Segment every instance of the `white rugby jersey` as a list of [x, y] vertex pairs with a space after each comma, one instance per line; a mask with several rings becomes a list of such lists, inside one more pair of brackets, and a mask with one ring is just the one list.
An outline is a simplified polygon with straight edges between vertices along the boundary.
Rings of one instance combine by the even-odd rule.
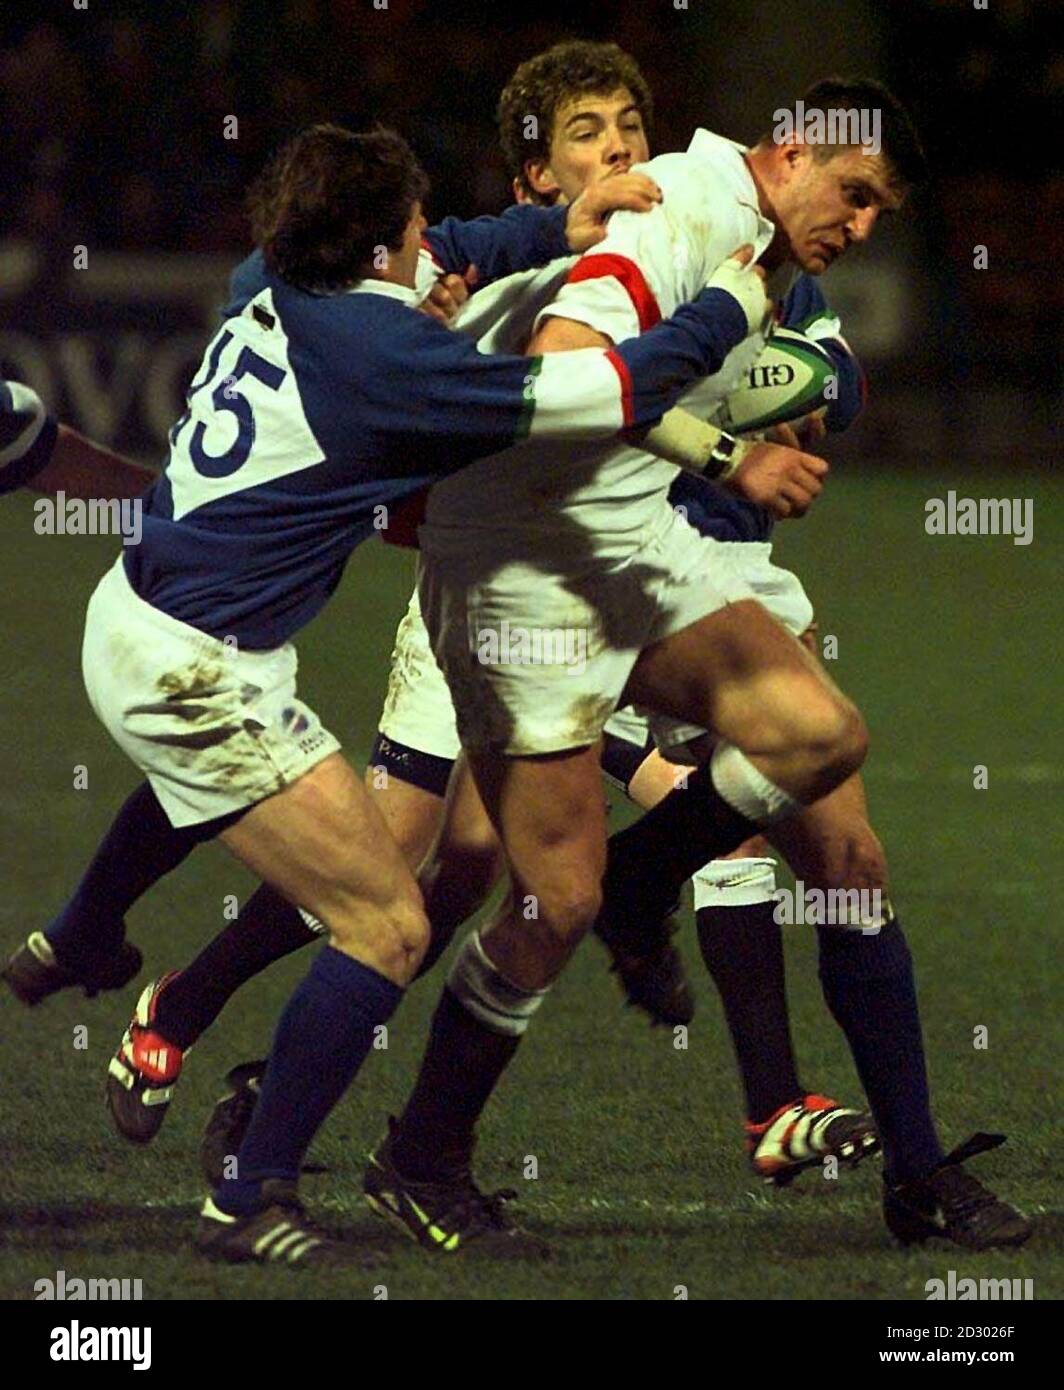
[[[617, 212], [610, 219], [607, 238], [581, 257], [508, 279], [477, 296], [454, 326], [479, 333], [478, 346], [485, 352], [518, 351], [537, 325], [552, 314], [583, 322], [619, 343], [639, 335], [695, 297], [724, 259], [744, 243], [753, 244], [756, 259], [767, 249], [776, 229], [759, 212], [757, 191], [739, 145], [700, 128], [686, 152], [661, 155], [640, 167], [657, 181], [664, 200], [647, 213]], [[621, 444], [553, 445], [532, 439], [436, 483], [429, 495], [421, 540], [428, 551], [438, 553], [470, 548], [469, 532], [477, 532], [473, 545], [512, 551], [515, 531], [583, 544], [587, 532], [596, 533], [596, 552], [636, 544], [679, 470], [642, 450]], [[761, 353], [766, 338], [758, 331], [730, 353], [720, 371], [688, 390], [679, 403], [707, 419]], [[769, 294], [781, 298], [794, 276], [793, 267], [770, 279]]]

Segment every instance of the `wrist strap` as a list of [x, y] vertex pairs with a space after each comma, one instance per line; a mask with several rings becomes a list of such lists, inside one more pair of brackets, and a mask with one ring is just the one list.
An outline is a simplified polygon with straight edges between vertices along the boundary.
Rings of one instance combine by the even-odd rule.
[[724, 481], [733, 476], [746, 453], [746, 447], [733, 436], [721, 431], [720, 437], [710, 453], [709, 460], [703, 471], [703, 476], [716, 481]]

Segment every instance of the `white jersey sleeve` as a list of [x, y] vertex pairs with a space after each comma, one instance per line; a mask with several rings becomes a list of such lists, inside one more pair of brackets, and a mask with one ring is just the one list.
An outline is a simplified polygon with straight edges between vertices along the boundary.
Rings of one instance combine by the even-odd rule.
[[719, 186], [699, 159], [689, 154], [671, 154], [658, 157], [642, 167], [662, 188], [663, 201], [647, 213], [617, 212], [611, 217], [606, 238], [580, 258], [553, 303], [538, 316], [537, 329], [548, 316], [563, 317], [587, 324], [616, 343], [640, 334], [696, 296], [723, 260], [743, 242], [757, 243], [760, 223], [755, 209], [726, 194], [721, 196]]

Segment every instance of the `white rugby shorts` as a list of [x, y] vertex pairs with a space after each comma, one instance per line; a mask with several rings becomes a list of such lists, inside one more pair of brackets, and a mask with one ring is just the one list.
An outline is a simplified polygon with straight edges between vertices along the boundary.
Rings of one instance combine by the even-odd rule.
[[[515, 756], [545, 754], [596, 743], [616, 707], [640, 652], [732, 602], [758, 598], [788, 612], [791, 631], [805, 630], [813, 614], [797, 578], [768, 561], [769, 546], [745, 562], [735, 552], [753, 551], [752, 545], [717, 542], [698, 533], [662, 499], [660, 511], [630, 553], [614, 558], [598, 556], [532, 559], [463, 554], [460, 546], [434, 544], [433, 527], [422, 527], [419, 581], [422, 610], [432, 645], [452, 693], [462, 745], [477, 750], [493, 750]], [[670, 748], [692, 736], [690, 727], [653, 718]]]
[[452, 699], [445, 678], [433, 653], [421, 611], [418, 591], [415, 587], [406, 611], [397, 628], [385, 699], [378, 726], [381, 733], [390, 740], [438, 758], [456, 760], [461, 748]]

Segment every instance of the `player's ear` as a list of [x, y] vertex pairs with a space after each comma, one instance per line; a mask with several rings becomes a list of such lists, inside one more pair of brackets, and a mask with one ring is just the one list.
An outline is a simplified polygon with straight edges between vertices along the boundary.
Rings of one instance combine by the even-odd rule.
[[793, 138], [776, 145], [777, 162], [776, 167], [781, 178], [787, 180], [801, 173], [812, 157], [811, 147], [799, 138]]
[[546, 201], [553, 201], [561, 191], [560, 187], [552, 172], [548, 163], [542, 159], [534, 159], [526, 162], [524, 168], [525, 177], [529, 186], [535, 194]]

